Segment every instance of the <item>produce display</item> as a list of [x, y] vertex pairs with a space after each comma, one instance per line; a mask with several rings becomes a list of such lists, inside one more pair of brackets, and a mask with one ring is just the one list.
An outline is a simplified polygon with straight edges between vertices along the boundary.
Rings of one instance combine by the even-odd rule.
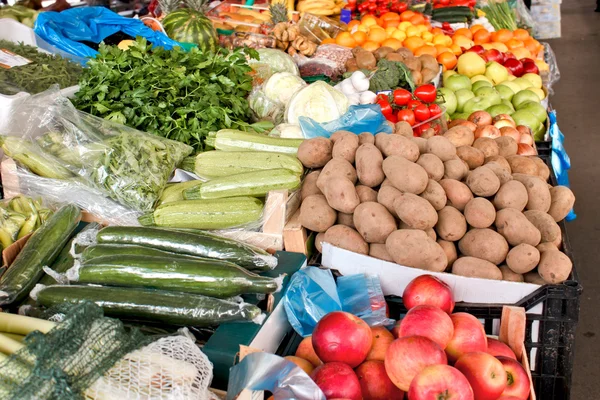
[[4, 205], [0, 205], [0, 213], [3, 217], [0, 221], [0, 243], [2, 249], [6, 249], [16, 241], [28, 235], [36, 230], [46, 222], [52, 215], [52, 210], [44, 207], [39, 200], [35, 200], [24, 196], [16, 196], [9, 200]]
[[34, 24], [38, 14], [38, 12], [32, 9], [18, 4], [10, 6], [5, 6], [0, 9], [0, 18], [12, 19], [32, 28]]

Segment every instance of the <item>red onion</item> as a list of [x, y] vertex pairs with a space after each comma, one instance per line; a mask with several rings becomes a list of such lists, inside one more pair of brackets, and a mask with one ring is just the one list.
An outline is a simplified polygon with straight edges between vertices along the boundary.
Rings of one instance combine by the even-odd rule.
[[492, 125], [488, 125], [486, 126], [482, 126], [477, 128], [474, 135], [475, 139], [477, 139], [481, 137], [488, 137], [493, 139], [497, 138], [501, 136], [500, 130], [494, 126]]
[[477, 112], [473, 112], [468, 118], [468, 121], [472, 122], [478, 126], [482, 126], [491, 125], [492, 123], [492, 118], [490, 114], [488, 112], [484, 111], [475, 111]]

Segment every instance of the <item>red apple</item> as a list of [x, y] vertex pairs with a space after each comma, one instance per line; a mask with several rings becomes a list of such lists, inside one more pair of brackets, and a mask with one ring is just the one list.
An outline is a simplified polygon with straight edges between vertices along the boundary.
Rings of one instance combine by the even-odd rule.
[[521, 400], [517, 397], [513, 396], [502, 396], [497, 399], [498, 400]]
[[539, 70], [535, 62], [523, 62], [523, 72], [526, 73], [530, 73], [539, 74]]
[[366, 361], [355, 370], [360, 383], [364, 400], [384, 400], [403, 399], [404, 393], [394, 385], [387, 375], [383, 361]]
[[461, 356], [455, 364], [455, 368], [462, 372], [470, 383], [474, 393], [475, 400], [496, 400], [503, 392], [507, 385], [507, 375], [501, 362], [493, 356], [487, 353], [481, 352], [472, 352]]
[[486, 352], [491, 355], [496, 357], [497, 356], [504, 356], [516, 360], [516, 355], [509, 346], [502, 342], [496, 339], [488, 337], [487, 342], [487, 348]]
[[507, 385], [502, 395], [505, 396], [513, 396], [521, 400], [526, 400], [529, 398], [530, 390], [530, 381], [526, 370], [519, 362], [511, 358], [501, 356], [496, 357], [502, 364], [507, 374]]
[[464, 354], [477, 351], [481, 352], [485, 352], [487, 348], [487, 339], [483, 325], [476, 317], [467, 313], [461, 312], [450, 315], [454, 326], [454, 333], [452, 338], [445, 349], [448, 358], [451, 362], [455, 362]]
[[393, 342], [388, 349], [384, 362], [386, 371], [390, 379], [398, 388], [406, 392], [409, 388], [411, 382], [415, 375], [427, 366], [439, 364], [447, 364], [447, 357], [443, 350], [434, 342], [427, 338], [419, 336], [411, 336], [398, 339]]
[[503, 53], [496, 49], [490, 49], [485, 51], [483, 55], [487, 60], [489, 62], [493, 61], [497, 62], [501, 64], [503, 63], [505, 58], [503, 54]]
[[447, 344], [453, 336], [454, 331], [453, 322], [449, 315], [437, 307], [428, 305], [419, 305], [409, 310], [405, 317], [401, 320], [398, 332], [398, 338], [410, 336], [421, 336], [429, 338], [439, 345], [444, 350]]
[[410, 385], [408, 396], [408, 400], [430, 400], [434, 399], [453, 400], [474, 400], [474, 396], [473, 391], [466, 377], [457, 369], [447, 365], [434, 365], [425, 368], [418, 374], [414, 378]]
[[511, 74], [517, 77], [521, 77], [524, 73], [523, 68], [523, 64], [518, 60], [514, 58], [510, 58], [505, 61], [503, 65], [508, 69]]
[[482, 45], [476, 45], [474, 46], [473, 46], [466, 51], [470, 52], [474, 52], [480, 56], [484, 54], [485, 50]]
[[328, 399], [333, 398], [341, 398], [353, 400], [362, 400], [361, 386], [355, 373], [348, 365], [341, 362], [331, 362], [323, 365], [315, 369], [311, 376], [312, 379], [323, 392]]
[[371, 327], [372, 335], [372, 345], [370, 350], [365, 360], [376, 360], [383, 361], [388, 348], [394, 340], [394, 337], [391, 332], [384, 327]]
[[450, 315], [454, 309], [455, 303], [451, 289], [446, 283], [431, 275], [421, 275], [410, 282], [406, 287], [402, 296], [403, 303], [408, 310], [418, 305], [428, 305], [437, 306]]
[[316, 354], [324, 363], [337, 362], [343, 362], [354, 368], [364, 361], [372, 346], [372, 335], [370, 327], [361, 319], [349, 313], [340, 311], [328, 313], [317, 324], [313, 332], [312, 341]]

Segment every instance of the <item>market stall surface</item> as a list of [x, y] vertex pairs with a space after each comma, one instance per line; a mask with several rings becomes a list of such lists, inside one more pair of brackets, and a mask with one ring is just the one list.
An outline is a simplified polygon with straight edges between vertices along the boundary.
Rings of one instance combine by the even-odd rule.
[[568, 225], [570, 237], [584, 290], [582, 297], [580, 318], [576, 341], [576, 357], [572, 388], [572, 400], [598, 399], [600, 390], [600, 365], [597, 360], [600, 349], [600, 316], [597, 311], [600, 300], [600, 276], [598, 272], [600, 217], [598, 202], [600, 195], [600, 137], [598, 126], [598, 106], [600, 100], [600, 13], [593, 12], [596, 5], [593, 0], [571, 0], [562, 2], [562, 38], [549, 41], [558, 57], [561, 79], [555, 88], [555, 94], [551, 101], [556, 110], [560, 128], [566, 136], [566, 148], [572, 163], [570, 175], [572, 188], [577, 197], [576, 211], [577, 219]]

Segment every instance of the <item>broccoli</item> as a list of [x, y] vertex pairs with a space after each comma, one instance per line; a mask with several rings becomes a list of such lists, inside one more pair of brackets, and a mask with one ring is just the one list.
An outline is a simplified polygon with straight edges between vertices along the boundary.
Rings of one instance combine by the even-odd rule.
[[399, 87], [403, 87], [410, 90], [414, 90], [414, 85], [409, 69], [402, 63], [385, 59], [381, 59], [377, 64], [377, 70], [370, 80], [370, 90], [376, 92], [394, 89]]

